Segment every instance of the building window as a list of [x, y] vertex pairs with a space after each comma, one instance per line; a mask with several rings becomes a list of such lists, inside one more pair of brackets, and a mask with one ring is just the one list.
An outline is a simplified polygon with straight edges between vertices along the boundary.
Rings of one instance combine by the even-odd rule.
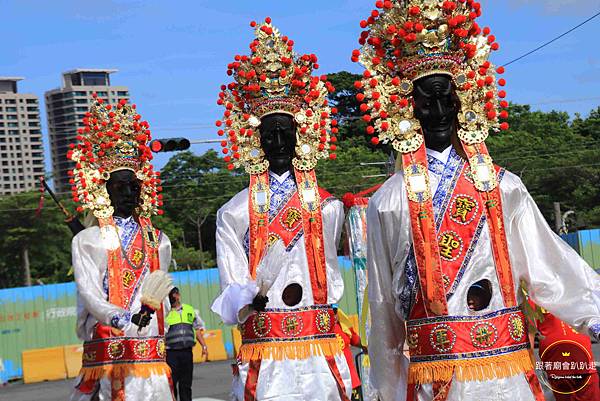
[[6, 99], [5, 103], [8, 104], [16, 104], [16, 101], [13, 99]]
[[6, 118], [8, 120], [18, 120], [18, 116], [16, 115], [7, 115]]
[[28, 99], [25, 101], [29, 104], [36, 104], [38, 103], [37, 99]]
[[87, 92], [83, 91], [78, 91], [74, 92], [71, 92], [76, 96], [87, 96]]
[[106, 72], [86, 72], [82, 73], [83, 83], [84, 85], [95, 86], [109, 86], [108, 75]]
[[17, 108], [15, 107], [6, 107], [6, 111], [9, 112], [16, 112], [17, 110]]
[[10, 122], [6, 124], [8, 125], [6, 126], [11, 127], [18, 127], [19, 124], [18, 123]]

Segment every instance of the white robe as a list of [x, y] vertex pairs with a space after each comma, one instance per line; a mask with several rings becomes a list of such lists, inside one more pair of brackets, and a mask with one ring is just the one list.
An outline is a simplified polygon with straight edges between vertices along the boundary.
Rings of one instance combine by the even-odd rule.
[[[77, 289], [78, 300], [77, 315], [77, 336], [84, 341], [91, 340], [94, 334], [94, 327], [98, 323], [109, 327], [114, 316], [119, 316], [122, 327], [125, 336], [136, 337], [159, 336], [157, 316], [152, 317], [150, 324], [138, 333], [138, 327], [130, 322], [131, 315], [138, 312], [141, 306], [141, 291], [138, 291], [130, 305], [129, 310], [124, 310], [108, 302], [108, 295], [104, 287], [107, 283], [105, 279], [108, 264], [107, 259], [108, 246], [102, 241], [99, 227], [94, 226], [84, 230], [76, 235], [72, 242], [72, 261]], [[164, 375], [153, 375], [148, 378], [134, 377], [126, 377], [125, 382], [125, 401], [163, 401], [172, 399], [172, 395], [168, 377]], [[167, 272], [171, 259], [171, 244], [165, 233], [160, 234], [159, 253], [160, 269]], [[111, 379], [104, 377], [100, 381], [99, 401], [111, 401]], [[81, 393], [75, 388], [71, 396], [71, 401], [87, 401], [91, 399], [91, 395]], [[119, 235], [123, 238], [123, 230], [117, 225]], [[81, 379], [79, 376], [74, 383], [78, 384]], [[148, 275], [150, 271], [146, 271], [144, 277]]]
[[[303, 235], [291, 249], [286, 250], [282, 241], [278, 241], [269, 249], [257, 271], [257, 282], [252, 280], [249, 272], [247, 251], [245, 247], [249, 225], [248, 198], [250, 193], [245, 189], [236, 195], [218, 211], [216, 241], [218, 263], [222, 293], [214, 302], [212, 310], [219, 315], [226, 324], [239, 324], [239, 310], [250, 304], [259, 290], [256, 282], [272, 284], [267, 293], [269, 300], [267, 308], [291, 309], [314, 305]], [[262, 360], [256, 392], [257, 400], [306, 401], [331, 401], [340, 399], [336, 382], [324, 357], [314, 356], [303, 360]], [[328, 201], [322, 209], [324, 241], [328, 287], [328, 304], [337, 303], [343, 295], [344, 285], [337, 261], [337, 247], [344, 222], [343, 205], [339, 200]], [[271, 173], [271, 198], [284, 195], [296, 187], [288, 173], [280, 177]], [[238, 362], [240, 375], [233, 378], [233, 400], [244, 400], [244, 390], [249, 364]], [[292, 283], [300, 284], [304, 292], [299, 304], [292, 307], [286, 305], [282, 299], [283, 290]], [[335, 357], [348, 396], [351, 392], [351, 380], [348, 366], [342, 353]], [[278, 190], [273, 193], [273, 180], [278, 180]]]
[[[407, 298], [409, 278], [404, 269], [412, 242], [408, 201], [402, 171], [387, 181], [371, 199], [367, 213], [369, 296], [372, 325], [369, 342], [371, 362], [371, 376], [384, 401], [404, 401], [406, 397], [408, 361], [402, 352], [405, 339], [405, 322], [407, 318]], [[500, 185], [506, 232], [516, 293], [521, 279], [528, 283], [531, 298], [539, 305], [582, 332], [586, 332], [593, 324], [597, 332], [600, 321], [600, 278], [573, 249], [552, 232], [519, 177], [506, 171]], [[505, 308], [500, 290], [494, 265], [488, 227], [486, 223], [471, 259], [460, 282], [448, 303], [449, 315], [478, 316]], [[466, 401], [535, 400], [523, 373], [512, 377], [481, 382], [459, 382], [453, 379], [448, 401]], [[475, 312], [468, 308], [466, 296], [471, 285], [485, 278], [492, 283], [492, 298], [488, 308]], [[432, 385], [424, 385], [418, 393], [419, 401], [432, 400]], [[434, 194], [440, 182], [439, 176], [430, 172], [430, 184]], [[427, 150], [428, 154], [446, 163], [449, 151], [440, 153]]]

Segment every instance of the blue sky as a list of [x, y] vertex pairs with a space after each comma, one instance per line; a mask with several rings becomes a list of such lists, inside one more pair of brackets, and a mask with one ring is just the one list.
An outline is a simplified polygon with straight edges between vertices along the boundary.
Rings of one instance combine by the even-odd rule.
[[[20, 92], [36, 93], [42, 100], [45, 91], [60, 86], [61, 72], [75, 68], [115, 68], [120, 71], [111, 78], [114, 85], [128, 85], [133, 100], [150, 123], [155, 137], [184, 136], [194, 139], [212, 139], [216, 137], [214, 122], [221, 113], [215, 102], [220, 84], [227, 82], [226, 65], [235, 54], [246, 52], [253, 35], [248, 22], [270, 16], [283, 33], [295, 40], [297, 52], [315, 52], [319, 56], [322, 73], [344, 70], [359, 72], [361, 68], [350, 61], [351, 50], [357, 47], [360, 20], [367, 17], [375, 0], [290, 0], [180, 0], [176, 1], [136, 0], [0, 0], [0, 37], [4, 38], [0, 52], [0, 76], [12, 75], [27, 77], [20, 85]], [[509, 67], [505, 75], [510, 100], [545, 110], [555, 109], [584, 114], [600, 105], [600, 17], [575, 32], [535, 54]], [[536, 47], [600, 11], [600, 0], [484, 0], [481, 24], [490, 26], [502, 47], [492, 61], [502, 64]], [[162, 166], [169, 157], [162, 155], [157, 158], [157, 165]], [[194, 150], [200, 152], [207, 148], [195, 145]]]

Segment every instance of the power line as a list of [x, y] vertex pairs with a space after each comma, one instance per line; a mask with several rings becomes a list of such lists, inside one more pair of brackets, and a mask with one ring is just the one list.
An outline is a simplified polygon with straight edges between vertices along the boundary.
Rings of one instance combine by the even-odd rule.
[[507, 63], [503, 64], [504, 68], [505, 67], [518, 61], [534, 53], [551, 44], [572, 32], [594, 19], [600, 15], [600, 11], [595, 14], [581, 23], [560, 35], [549, 41], [526, 53], [514, 59]]

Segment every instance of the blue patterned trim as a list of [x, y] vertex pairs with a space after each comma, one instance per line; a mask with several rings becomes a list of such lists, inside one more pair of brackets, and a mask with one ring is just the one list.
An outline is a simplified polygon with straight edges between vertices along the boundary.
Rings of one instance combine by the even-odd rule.
[[440, 177], [443, 175], [445, 168], [445, 164], [438, 159], [430, 155], [427, 155], [428, 165], [428, 170], [433, 173]]
[[467, 353], [446, 354], [436, 355], [431, 355], [415, 357], [410, 357], [410, 363], [417, 363], [430, 362], [444, 360], [450, 360], [483, 358], [505, 354], [516, 352], [525, 349], [529, 349], [529, 344], [527, 341], [526, 343], [495, 349], [482, 351]]
[[399, 299], [403, 314], [404, 320], [408, 320], [411, 311], [415, 301], [418, 289], [418, 273], [413, 246], [411, 245], [408, 258], [405, 267], [404, 275], [406, 280], [399, 295]]
[[266, 308], [264, 312], [269, 313], [290, 313], [303, 312], [317, 310], [331, 310], [334, 306], [330, 304], [321, 304], [319, 305], [313, 305], [302, 307], [290, 309], [280, 308]]
[[[246, 345], [247, 344], [274, 343], [285, 343], [305, 341], [315, 341], [327, 339], [332, 339], [336, 338], [336, 334], [317, 334], [315, 335], [289, 338], [289, 337], [266, 338], [250, 339], [242, 339], [242, 344]], [[312, 345], [318, 345], [317, 343]]]
[[443, 173], [432, 201], [436, 223], [436, 232], [440, 229], [445, 213], [454, 191], [453, 191], [465, 165], [465, 161], [452, 149], [450, 153]]
[[106, 270], [104, 275], [102, 283], [102, 286], [105, 294], [108, 296], [109, 292], [108, 277], [108, 270]]
[[600, 323], [596, 323], [589, 326], [588, 330], [591, 335], [594, 338], [598, 341], [600, 341]]
[[121, 247], [124, 249], [129, 249], [136, 235], [139, 228], [139, 224], [138, 224], [133, 217], [125, 218], [114, 216], [113, 218], [117, 227], [121, 228], [120, 238], [121, 240]]
[[124, 312], [118, 312], [113, 315], [110, 321], [112, 327], [116, 328], [121, 330], [124, 329], [131, 320], [131, 314], [128, 310]]
[[[94, 367], [114, 365], [123, 365], [135, 363], [137, 365], [154, 363], [161, 362], [165, 362], [165, 358], [158, 358], [156, 359], [141, 360], [137, 359], [127, 360], [128, 359], [122, 360], [113, 360], [101, 362], [93, 363], [85, 363], [85, 367], [91, 368]], [[121, 337], [118, 338], [121, 339]], [[146, 337], [143, 338], [146, 339]]]
[[477, 322], [483, 320], [487, 320], [499, 316], [513, 313], [520, 312], [520, 307], [513, 307], [498, 310], [484, 315], [474, 316], [441, 316], [429, 318], [415, 319], [411, 320], [407, 322], [407, 326], [411, 327], [430, 324], [441, 322]]

